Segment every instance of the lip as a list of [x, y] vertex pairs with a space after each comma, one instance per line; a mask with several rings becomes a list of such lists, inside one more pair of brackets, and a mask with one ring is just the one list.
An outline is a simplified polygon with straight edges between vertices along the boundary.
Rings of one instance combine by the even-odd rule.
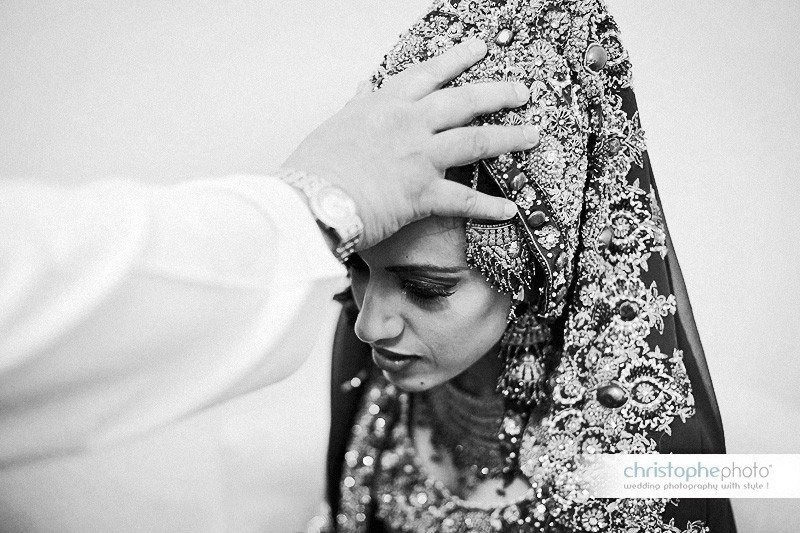
[[372, 358], [376, 365], [382, 370], [389, 372], [399, 372], [406, 369], [417, 360], [422, 358], [417, 355], [402, 354], [381, 348], [372, 347]]

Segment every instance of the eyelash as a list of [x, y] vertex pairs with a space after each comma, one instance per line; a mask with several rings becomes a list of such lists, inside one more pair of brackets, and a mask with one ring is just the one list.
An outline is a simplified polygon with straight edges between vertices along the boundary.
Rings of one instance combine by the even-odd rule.
[[425, 284], [421, 284], [408, 280], [401, 280], [401, 287], [404, 294], [408, 296], [414, 302], [422, 306], [433, 304], [440, 300], [448, 297], [452, 295], [454, 291], [448, 290], [440, 286]]
[[[408, 279], [400, 279], [401, 292], [415, 303], [421, 307], [430, 307], [438, 303], [445, 298], [450, 296], [455, 292], [436, 284], [422, 283], [413, 281]], [[363, 262], [359, 260], [352, 260], [353, 255], [346, 263], [348, 271], [348, 276], [353, 280], [354, 274], [368, 274], [369, 270]]]

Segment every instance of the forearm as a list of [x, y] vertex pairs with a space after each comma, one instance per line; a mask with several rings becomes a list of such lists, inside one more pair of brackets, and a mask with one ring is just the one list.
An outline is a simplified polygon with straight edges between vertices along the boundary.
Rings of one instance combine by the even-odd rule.
[[149, 429], [235, 395], [281, 379], [299, 366], [314, 341], [313, 331], [325, 301], [342, 285], [344, 270], [333, 257], [298, 195], [282, 183], [262, 177], [239, 177], [164, 188], [149, 188], [121, 182], [95, 185], [67, 193], [21, 184], [3, 184], [2, 242], [0, 298], [0, 463], [97, 445]]

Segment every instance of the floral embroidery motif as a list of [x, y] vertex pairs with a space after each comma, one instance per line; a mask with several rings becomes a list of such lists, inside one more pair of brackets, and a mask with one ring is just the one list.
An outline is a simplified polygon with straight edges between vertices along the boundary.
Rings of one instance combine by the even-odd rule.
[[534, 203], [537, 198], [536, 192], [534, 188], [526, 184], [519, 193], [515, 201], [522, 209], [527, 209], [531, 207]]
[[559, 234], [558, 230], [551, 226], [547, 226], [539, 230], [535, 230], [534, 232], [540, 244], [545, 248], [549, 250], [553, 248], [558, 244], [559, 238]]

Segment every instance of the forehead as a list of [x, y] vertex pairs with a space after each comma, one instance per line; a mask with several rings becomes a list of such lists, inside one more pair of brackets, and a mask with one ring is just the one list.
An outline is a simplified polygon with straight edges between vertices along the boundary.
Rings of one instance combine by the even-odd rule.
[[423, 262], [443, 266], [467, 266], [466, 255], [465, 220], [461, 218], [429, 217], [405, 226], [392, 236], [360, 254], [368, 263], [385, 265]]

